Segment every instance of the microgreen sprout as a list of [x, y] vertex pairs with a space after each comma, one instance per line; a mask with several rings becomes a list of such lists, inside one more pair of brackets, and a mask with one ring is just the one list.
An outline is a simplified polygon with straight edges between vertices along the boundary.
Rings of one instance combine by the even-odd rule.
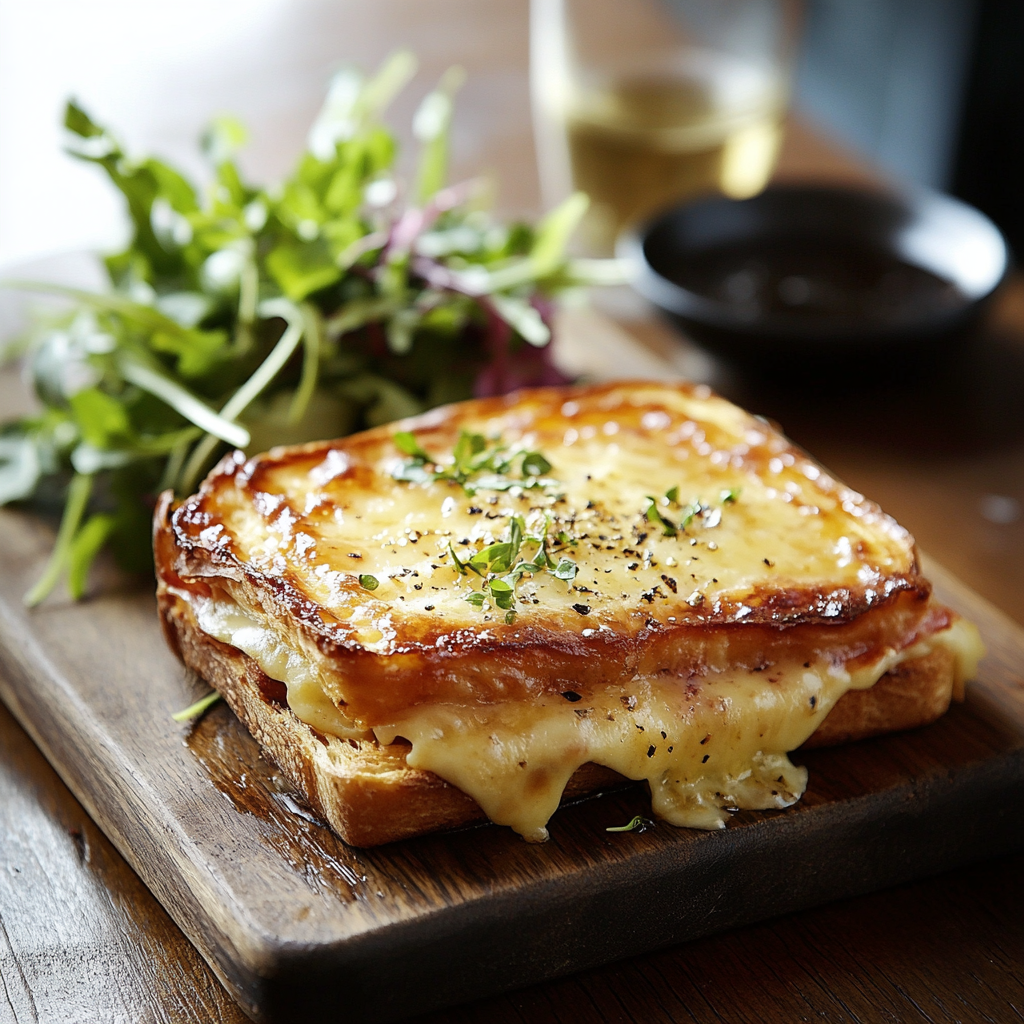
[[654, 821], [637, 814], [633, 819], [623, 826], [606, 827], [606, 832], [626, 832], [635, 831], [641, 833], [654, 826]]
[[526, 489], [545, 489], [555, 486], [558, 482], [546, 476], [553, 467], [542, 453], [519, 446], [509, 447], [498, 438], [489, 439], [481, 434], [462, 430], [449, 458], [430, 455], [411, 432], [399, 432], [392, 437], [396, 447], [408, 458], [395, 467], [392, 474], [395, 479], [413, 483], [425, 483], [437, 481], [450, 481], [460, 485], [466, 494], [471, 496], [479, 490], [507, 491], [515, 487]]
[[[461, 577], [472, 571], [482, 579], [481, 590], [474, 590], [465, 597], [466, 602], [481, 608], [488, 599], [496, 608], [505, 612], [505, 623], [512, 624], [516, 618], [517, 588], [523, 578], [547, 571], [555, 578], [567, 582], [570, 587], [578, 572], [578, 565], [569, 558], [562, 557], [555, 561], [548, 549], [551, 521], [549, 516], [545, 516], [542, 529], [535, 534], [528, 533], [523, 516], [512, 515], [503, 540], [487, 545], [467, 558], [460, 559], [450, 541], [448, 546], [455, 570]], [[524, 548], [534, 548], [533, 554], [528, 558], [523, 555]]]
[[188, 707], [171, 715], [172, 719], [177, 722], [183, 722], [199, 718], [202, 714], [221, 699], [221, 695], [218, 691], [214, 690]]

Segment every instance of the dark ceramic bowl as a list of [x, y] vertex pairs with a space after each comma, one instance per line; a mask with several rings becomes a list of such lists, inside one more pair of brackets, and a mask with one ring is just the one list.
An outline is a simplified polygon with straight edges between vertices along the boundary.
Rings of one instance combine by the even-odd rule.
[[779, 186], [745, 201], [711, 198], [670, 209], [620, 240], [619, 255], [628, 262], [633, 287], [676, 321], [698, 344], [738, 361], [775, 366], [850, 364], [865, 357], [902, 359], [939, 351], [962, 337], [1008, 271], [1008, 249], [1000, 232], [985, 215], [958, 200], [930, 191], [873, 192], [831, 187]]

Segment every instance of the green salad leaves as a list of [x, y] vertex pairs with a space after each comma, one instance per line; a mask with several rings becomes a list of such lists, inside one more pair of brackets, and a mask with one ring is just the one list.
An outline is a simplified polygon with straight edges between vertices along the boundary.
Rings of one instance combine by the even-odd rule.
[[[64, 497], [64, 514], [50, 564], [26, 600], [36, 604], [66, 575], [73, 596], [82, 596], [90, 563], [105, 545], [130, 569], [150, 564], [150, 514], [156, 494], [165, 487], [187, 495], [222, 452], [233, 446], [253, 453], [278, 444], [335, 436], [409, 415], [445, 402], [562, 380], [550, 357], [552, 298], [566, 288], [614, 279], [614, 267], [565, 257], [565, 245], [586, 207], [586, 197], [576, 194], [536, 225], [495, 223], [481, 208], [477, 182], [447, 186], [448, 132], [461, 71], [450, 71], [420, 105], [413, 128], [421, 149], [418, 174], [410, 192], [395, 174], [396, 140], [379, 118], [415, 70], [411, 54], [397, 54], [368, 80], [350, 70], [337, 74], [293, 174], [275, 187], [247, 182], [235, 158], [246, 132], [234, 119], [216, 120], [202, 139], [212, 178], [202, 189], [159, 159], [131, 157], [112, 134], [71, 101], [65, 119], [73, 155], [102, 169], [124, 197], [133, 235], [127, 249], [106, 258], [111, 288], [103, 293], [38, 286], [64, 295], [64, 312], [39, 325], [20, 350], [43, 411], [0, 427], [0, 504], [46, 495]], [[522, 461], [518, 475], [539, 479], [547, 468], [537, 458]], [[425, 471], [425, 455], [409, 452]], [[466, 451], [468, 463], [484, 452]]]

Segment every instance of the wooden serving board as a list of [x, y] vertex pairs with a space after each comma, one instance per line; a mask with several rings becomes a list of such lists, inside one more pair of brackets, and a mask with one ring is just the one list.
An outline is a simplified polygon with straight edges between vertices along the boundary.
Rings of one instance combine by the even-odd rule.
[[484, 826], [367, 851], [349, 849], [299, 805], [241, 725], [220, 705], [192, 728], [175, 724], [169, 716], [206, 690], [165, 649], [150, 593], [101, 580], [101, 597], [77, 606], [57, 600], [29, 613], [20, 598], [37, 576], [53, 538], [50, 529], [26, 513], [0, 513], [0, 695], [55, 767], [250, 1015], [261, 1021], [294, 1020], [320, 1011], [355, 1020], [385, 1020], [507, 989], [788, 911], [867, 891], [1024, 846], [1024, 631], [935, 565], [927, 566], [940, 598], [979, 624], [990, 651], [965, 703], [928, 729], [806, 755], [811, 784], [801, 803], [785, 812], [740, 812], [724, 832], [703, 833], [660, 825], [643, 834], [605, 832], [648, 808], [637, 786], [585, 801], [557, 813], [546, 846], [527, 845], [507, 829]]
[[[487, 825], [362, 852], [347, 847], [302, 807], [227, 708], [216, 707], [194, 727], [178, 725], [169, 717], [208, 689], [185, 671], [163, 644], [150, 588], [129, 587], [113, 573], [95, 583], [99, 597], [78, 605], [57, 598], [29, 613], [20, 599], [39, 575], [54, 537], [51, 528], [28, 514], [0, 510], [0, 697], [248, 1013], [260, 1021], [299, 1020], [324, 1011], [333, 1019], [388, 1020], [527, 984], [771, 916], [937, 872], [1024, 846], [1024, 630], [937, 566], [926, 565], [940, 598], [979, 624], [990, 651], [964, 703], [928, 729], [803, 756], [811, 781], [802, 802], [785, 812], [738, 813], [724, 832], [703, 833], [660, 825], [642, 834], [604, 831], [650, 809], [640, 787], [629, 787], [559, 810], [546, 845], [529, 846], [508, 830]], [[562, 328], [563, 360], [574, 373], [667, 377], [689, 369], [639, 346], [601, 317], [578, 310]]]

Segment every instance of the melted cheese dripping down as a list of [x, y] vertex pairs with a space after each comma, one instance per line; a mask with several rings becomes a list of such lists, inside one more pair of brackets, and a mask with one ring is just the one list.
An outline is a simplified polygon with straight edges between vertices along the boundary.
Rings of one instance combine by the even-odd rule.
[[379, 741], [387, 744], [400, 735], [412, 743], [407, 764], [435, 773], [474, 797], [493, 822], [509, 825], [531, 842], [547, 839], [546, 824], [558, 806], [569, 777], [589, 761], [613, 769], [628, 778], [649, 782], [654, 813], [674, 825], [704, 829], [724, 828], [731, 810], [783, 809], [799, 800], [807, 785], [807, 769], [793, 765], [787, 755], [811, 736], [844, 692], [868, 688], [900, 661], [927, 653], [929, 641], [903, 652], [889, 651], [877, 661], [852, 673], [825, 662], [774, 666], [763, 672], [736, 670], [710, 673], [688, 689], [686, 681], [662, 677], [634, 680], [625, 688], [608, 688], [593, 702], [571, 704], [563, 698], [542, 706], [515, 704], [468, 707], [441, 705], [417, 708], [386, 728], [373, 729]]
[[[474, 798], [492, 822], [508, 825], [531, 842], [547, 839], [546, 823], [557, 808], [570, 777], [582, 765], [593, 762], [650, 785], [654, 813], [675, 825], [705, 829], [724, 828], [730, 811], [784, 808], [799, 800], [807, 784], [807, 769], [793, 765], [787, 756], [815, 731], [841, 696], [851, 689], [867, 689], [902, 661], [925, 655], [942, 645], [957, 657], [957, 687], [974, 674], [981, 647], [974, 627], [960, 619], [949, 628], [904, 651], [889, 650], [877, 660], [852, 672], [826, 662], [774, 666], [760, 673], [741, 670], [714, 672], [689, 683], [668, 677], [636, 678], [627, 687], [609, 687], [593, 701], [571, 702], [560, 696], [544, 704], [430, 705], [416, 707], [387, 725], [374, 727], [371, 734], [385, 746], [402, 737], [411, 743], [408, 766], [430, 771]], [[300, 720], [324, 733], [355, 739], [371, 738], [325, 695], [318, 674], [305, 658], [238, 604], [188, 595], [199, 626], [208, 634], [247, 653], [267, 675], [287, 685], [289, 706]]]
[[267, 676], [286, 685], [289, 706], [299, 719], [320, 732], [350, 739], [369, 739], [372, 734], [359, 727], [327, 697], [319, 677], [307, 659], [236, 603], [209, 599], [191, 593], [177, 592], [188, 601], [200, 629], [217, 640], [235, 647], [253, 659]]

